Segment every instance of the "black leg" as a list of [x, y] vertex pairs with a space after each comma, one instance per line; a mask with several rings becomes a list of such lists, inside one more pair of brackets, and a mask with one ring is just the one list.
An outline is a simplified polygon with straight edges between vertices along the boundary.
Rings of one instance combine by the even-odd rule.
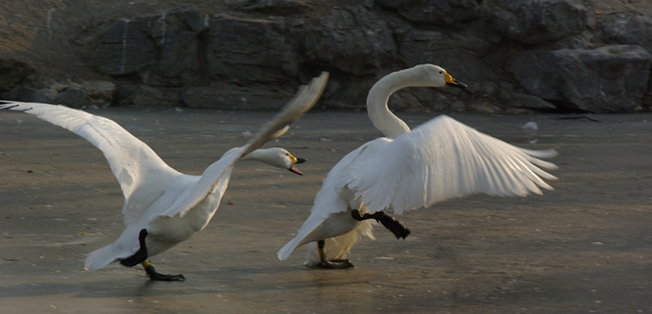
[[331, 260], [327, 260], [325, 254], [325, 240], [318, 240], [318, 247], [320, 255], [321, 261], [317, 266], [317, 267], [329, 269], [343, 269], [350, 268], [354, 267], [353, 264], [348, 261], [348, 259]]
[[351, 215], [355, 220], [362, 221], [368, 219], [374, 219], [379, 222], [385, 227], [393, 233], [398, 239], [403, 238], [405, 239], [411, 232], [405, 225], [393, 217], [389, 215], [382, 211], [377, 212], [373, 214], [368, 214], [360, 215], [359, 210], [352, 210]]
[[148, 255], [146, 243], [146, 238], [148, 234], [147, 229], [142, 229], [139, 234], [139, 238], [140, 248], [136, 253], [129, 257], [125, 259], [120, 260], [121, 264], [128, 267], [132, 267], [138, 264], [142, 264], [145, 269], [151, 280], [160, 281], [184, 281], [185, 277], [181, 274], [177, 275], [167, 275], [156, 272], [155, 268], [151, 265], [147, 259]]
[[127, 267], [132, 267], [143, 262], [147, 259], [148, 255], [147, 251], [146, 242], [145, 240], [148, 234], [146, 229], [142, 229], [139, 234], [139, 238], [140, 248], [136, 253], [129, 257], [121, 260], [120, 261], [121, 264]]

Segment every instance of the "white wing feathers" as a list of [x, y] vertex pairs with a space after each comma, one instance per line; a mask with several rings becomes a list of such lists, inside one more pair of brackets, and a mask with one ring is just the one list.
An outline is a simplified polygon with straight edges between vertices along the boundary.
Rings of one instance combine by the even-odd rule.
[[195, 186], [190, 189], [187, 197], [181, 197], [171, 206], [160, 215], [166, 216], [174, 216], [179, 215], [182, 217], [216, 188], [224, 174], [228, 172], [237, 162], [252, 151], [261, 147], [268, 141], [278, 137], [286, 132], [290, 123], [299, 119], [317, 102], [326, 86], [328, 79], [328, 73], [323, 71], [320, 76], [312, 79], [308, 86], [301, 86], [294, 98], [289, 101], [280, 112], [264, 125], [254, 138], [246, 145], [242, 147], [228, 151], [222, 158], [207, 168], [200, 179]]
[[[136, 218], [139, 214], [129, 210], [127, 205], [132, 197], [141, 199], [140, 205], [147, 205], [143, 202], [149, 198], [152, 203], [160, 194], [137, 195], [139, 186], [146, 185], [148, 191], [152, 190], [158, 182], [162, 185], [160, 193], [167, 182], [180, 173], [167, 165], [151, 148], [128, 132], [112, 120], [63, 106], [38, 103], [29, 103], [2, 101], [0, 109], [6, 109], [22, 111], [69, 130], [84, 138], [102, 151], [107, 160], [112, 171], [119, 183], [125, 198], [125, 206], [123, 210], [125, 221], [132, 219], [135, 214]], [[148, 180], [147, 185], [142, 183]]]
[[542, 194], [540, 188], [553, 189], [542, 179], [555, 180], [555, 177], [538, 168], [556, 169], [555, 165], [533, 157], [552, 157], [556, 155], [555, 150], [533, 151], [519, 148], [479, 132], [446, 116], [440, 116], [393, 140], [385, 138], [381, 138], [368, 143], [358, 152], [358, 156], [339, 172], [347, 177], [342, 184], [355, 193], [356, 197], [366, 205], [370, 213], [390, 209], [399, 214], [406, 210], [428, 207], [437, 202], [474, 193], [483, 193], [500, 196], [524, 196], [530, 193]]

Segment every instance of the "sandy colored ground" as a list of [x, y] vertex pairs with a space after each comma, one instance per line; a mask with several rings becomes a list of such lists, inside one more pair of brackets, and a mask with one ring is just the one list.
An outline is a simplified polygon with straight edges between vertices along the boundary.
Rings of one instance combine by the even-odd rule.
[[[448, 201], [427, 210], [411, 211], [399, 217], [413, 232], [405, 241], [398, 241], [382, 227], [376, 228], [377, 241], [365, 239], [354, 248], [350, 259], [357, 267], [349, 270], [324, 270], [302, 267], [305, 248], [299, 249], [288, 261], [278, 261], [274, 253], [291, 238], [302, 223], [325, 174], [345, 153], [378, 136], [363, 112], [311, 112], [275, 144], [309, 160], [301, 166], [303, 177], [255, 163], [241, 163], [235, 170], [222, 205], [207, 228], [185, 243], [150, 260], [163, 273], [184, 273], [186, 282], [149, 282], [141, 268], [128, 269], [115, 264], [92, 273], [82, 270], [85, 254], [115, 240], [122, 231], [122, 194], [100, 151], [72, 133], [25, 114], [2, 111], [0, 117], [0, 308], [2, 313], [484, 313], [652, 313], [652, 114], [594, 116], [605, 122], [557, 119], [562, 116], [491, 116], [451, 113], [454, 118], [489, 134], [524, 147], [539, 149], [554, 147], [559, 151], [556, 190], [529, 198], [497, 198], [478, 196]], [[197, 174], [229, 148], [241, 144], [273, 113], [120, 109], [94, 111], [115, 120], [151, 146], [165, 161], [180, 171]], [[437, 114], [401, 115], [411, 125], [417, 125]], [[530, 121], [538, 123], [539, 131], [533, 135], [520, 127]]]

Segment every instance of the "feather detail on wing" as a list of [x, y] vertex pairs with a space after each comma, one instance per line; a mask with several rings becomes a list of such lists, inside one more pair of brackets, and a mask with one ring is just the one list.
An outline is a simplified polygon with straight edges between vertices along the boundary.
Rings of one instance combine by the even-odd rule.
[[[167, 165], [148, 145], [138, 139], [112, 120], [91, 114], [83, 111], [62, 106], [38, 103], [31, 103], [0, 101], [0, 109], [8, 109], [27, 113], [71, 131], [87, 140], [102, 151], [108, 162], [112, 172], [118, 181], [125, 197], [125, 206], [123, 210], [126, 222], [141, 214], [137, 210], [143, 210], [161, 194], [166, 184], [180, 173]], [[138, 198], [138, 203], [142, 205], [142, 209], [129, 208], [128, 203], [134, 198]], [[143, 185], [147, 185], [145, 196], [138, 192], [138, 188]], [[160, 186], [159, 190], [154, 188]]]
[[390, 209], [399, 214], [406, 210], [428, 207], [437, 202], [452, 198], [478, 193], [500, 196], [524, 196], [530, 193], [542, 194], [541, 188], [553, 190], [543, 179], [552, 180], [557, 179], [539, 168], [556, 169], [554, 164], [541, 160], [535, 157], [552, 157], [556, 155], [555, 150], [537, 151], [522, 149], [477, 131], [447, 116], [440, 116], [395, 139], [380, 138], [366, 144], [363, 151], [341, 171], [346, 177], [344, 184], [366, 205], [370, 213]]
[[323, 71], [320, 76], [312, 79], [309, 85], [300, 87], [295, 97], [288, 102], [279, 113], [266, 123], [251, 141], [245, 146], [231, 150], [224, 154], [218, 161], [214, 163], [205, 170], [197, 184], [178, 198], [176, 202], [161, 214], [163, 216], [174, 216], [178, 215], [182, 217], [191, 209], [204, 199], [207, 195], [216, 189], [225, 174], [241, 159], [256, 149], [260, 148], [268, 141], [276, 138], [285, 133], [288, 129], [289, 124], [299, 119], [313, 107], [325, 89], [328, 79], [328, 73]]

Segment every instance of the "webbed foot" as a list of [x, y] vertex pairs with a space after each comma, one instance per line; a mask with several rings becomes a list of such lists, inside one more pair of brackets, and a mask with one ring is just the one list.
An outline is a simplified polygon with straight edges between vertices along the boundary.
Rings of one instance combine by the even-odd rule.
[[318, 240], [318, 250], [320, 255], [320, 259], [321, 259], [320, 263], [315, 266], [317, 267], [327, 269], [342, 269], [351, 268], [355, 266], [347, 259], [343, 259], [327, 260], [325, 252], [325, 240]]
[[315, 266], [317, 267], [327, 269], [340, 269], [353, 268], [354, 266], [348, 259], [344, 259], [332, 260], [328, 261], [323, 259], [320, 263]]
[[163, 274], [158, 273], [152, 265], [148, 263], [148, 266], [142, 265], [145, 266], [145, 270], [149, 276], [150, 280], [157, 281], [185, 281], [185, 277], [181, 274], [177, 275], [173, 275]]

